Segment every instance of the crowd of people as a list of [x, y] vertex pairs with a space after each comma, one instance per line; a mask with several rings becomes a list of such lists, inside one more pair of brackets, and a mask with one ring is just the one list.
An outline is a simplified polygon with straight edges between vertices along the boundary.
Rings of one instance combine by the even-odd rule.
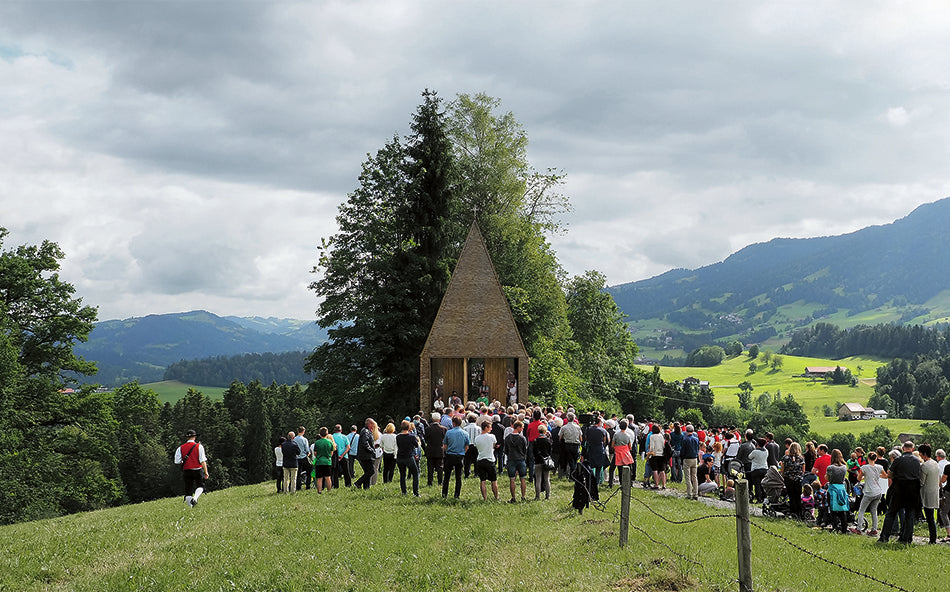
[[[341, 486], [365, 489], [394, 481], [397, 466], [402, 494], [420, 496], [420, 480], [428, 487], [436, 486], [443, 497], [461, 497], [463, 478], [477, 477], [482, 500], [500, 499], [498, 480], [507, 474], [509, 503], [528, 500], [528, 484], [532, 482], [535, 500], [551, 498], [551, 477], [573, 480], [584, 494], [579, 505], [576, 486], [574, 504], [579, 510], [602, 489], [619, 483], [620, 467], [628, 466], [643, 488], [664, 490], [670, 482], [685, 483], [685, 496], [690, 499], [708, 496], [735, 500], [735, 479], [747, 479], [751, 501], [781, 508], [781, 514], [843, 533], [865, 533], [885, 542], [892, 536], [910, 543], [917, 520], [927, 521], [929, 542], [936, 544], [938, 523], [948, 535], [939, 542], [950, 542], [950, 470], [945, 451], [906, 441], [892, 451], [882, 448], [866, 453], [860, 446], [846, 455], [821, 443], [776, 442], [771, 432], [758, 436], [753, 431], [635, 420], [632, 415], [621, 417], [528, 405], [450, 401], [428, 414], [385, 421], [383, 429], [372, 417], [344, 432], [342, 426], [322, 427], [311, 444], [303, 426], [279, 439], [274, 448], [278, 491], [293, 494], [296, 490], [315, 488], [319, 494]], [[190, 473], [186, 502], [193, 506], [202, 492], [194, 489], [207, 469], [201, 450], [190, 456], [193, 438], [175, 456]]]

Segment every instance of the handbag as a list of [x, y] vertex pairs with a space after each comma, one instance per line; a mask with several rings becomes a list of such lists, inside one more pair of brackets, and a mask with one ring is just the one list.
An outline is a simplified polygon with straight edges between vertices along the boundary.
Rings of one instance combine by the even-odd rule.
[[549, 469], [553, 469], [555, 468], [555, 464], [553, 460], [550, 456], [547, 456], [543, 457], [543, 462], [546, 468]]

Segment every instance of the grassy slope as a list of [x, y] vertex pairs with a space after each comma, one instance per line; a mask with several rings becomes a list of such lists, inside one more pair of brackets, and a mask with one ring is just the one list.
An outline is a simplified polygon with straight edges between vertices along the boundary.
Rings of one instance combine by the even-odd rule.
[[[738, 407], [737, 384], [748, 380], [753, 386], [753, 399], [765, 392], [775, 393], [780, 390], [783, 395], [792, 394], [808, 415], [812, 430], [822, 435], [828, 435], [835, 432], [858, 434], [872, 430], [876, 424], [883, 424], [895, 434], [902, 432], [920, 432], [921, 420], [895, 419], [840, 422], [836, 417], [825, 417], [821, 411], [826, 404], [835, 407], [836, 402], [858, 402], [865, 406], [873, 392], [873, 379], [876, 375], [876, 369], [885, 362], [865, 357], [853, 357], [835, 361], [826, 359], [791, 356], [783, 356], [783, 366], [780, 370], [760, 369], [754, 374], [749, 373], [750, 358], [744, 354], [727, 360], [712, 368], [660, 367], [661, 375], [664, 380], [681, 380], [690, 376], [709, 381], [715, 395], [715, 403], [730, 407]], [[803, 374], [805, 366], [834, 366], [839, 364], [850, 369], [859, 380], [858, 386], [832, 385], [822, 380], [808, 379], [793, 375]]]
[[226, 388], [189, 385], [178, 381], [163, 381], [161, 382], [142, 384], [143, 388], [154, 390], [158, 395], [159, 399], [162, 403], [169, 402], [173, 404], [186, 395], [189, 388], [196, 390], [213, 399], [221, 399]]
[[[208, 493], [192, 511], [177, 498], [0, 528], [0, 590], [35, 591], [189, 590], [195, 592], [225, 590], [283, 591], [410, 590], [525, 590], [552, 586], [565, 590], [735, 590], [736, 566], [735, 521], [727, 516], [681, 526], [662, 522], [638, 503], [631, 503], [631, 523], [702, 566], [692, 565], [631, 527], [627, 550], [618, 550], [620, 495], [609, 500], [606, 513], [589, 509], [582, 517], [568, 507], [571, 489], [557, 481], [552, 501], [515, 505], [480, 502], [475, 480], [466, 480], [461, 502], [443, 500], [426, 487], [422, 499], [400, 497], [397, 483], [381, 485], [368, 492], [344, 490], [318, 496], [313, 490], [292, 497], [276, 495], [270, 483]], [[860, 569], [907, 588], [922, 590], [943, 579], [946, 548], [878, 546], [868, 537], [834, 535], [785, 521], [754, 519], [759, 524], [820, 555]], [[756, 590], [781, 591], [856, 589], [872, 592], [889, 589], [808, 557], [767, 534], [752, 529], [753, 569]], [[670, 519], [683, 520], [726, 512], [697, 503], [655, 495], [635, 487], [633, 494]]]

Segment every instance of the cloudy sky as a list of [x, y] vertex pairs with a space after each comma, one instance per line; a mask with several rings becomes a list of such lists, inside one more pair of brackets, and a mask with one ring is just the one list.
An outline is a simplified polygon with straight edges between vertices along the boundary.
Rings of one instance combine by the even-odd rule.
[[569, 274], [599, 268], [613, 285], [654, 276], [675, 267], [699, 267], [722, 259], [747, 244], [776, 238], [838, 234], [903, 217], [920, 204], [950, 196], [950, 11], [944, 3], [908, 2], [795, 3], [473, 2], [67, 2], [0, 2], [0, 225], [11, 231], [3, 248], [51, 239], [67, 252], [62, 274], [105, 319], [201, 309], [225, 315], [315, 318], [316, 297], [308, 288], [320, 238], [334, 233], [336, 208], [354, 187], [362, 161], [395, 133], [403, 134], [425, 87], [451, 99], [458, 93], [488, 92], [522, 123], [530, 138], [529, 158], [537, 169], [562, 168], [573, 205], [566, 233], [551, 240]]

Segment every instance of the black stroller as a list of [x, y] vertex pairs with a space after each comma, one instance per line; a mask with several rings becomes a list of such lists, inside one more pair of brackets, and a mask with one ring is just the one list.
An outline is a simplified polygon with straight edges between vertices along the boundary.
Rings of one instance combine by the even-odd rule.
[[762, 507], [763, 515], [773, 517], [789, 517], [791, 514], [789, 499], [783, 477], [776, 466], [771, 466], [762, 480], [761, 485], [765, 493], [766, 497]]
[[[733, 459], [728, 460], [724, 459], [722, 462], [722, 469], [724, 477], [724, 482], [730, 480], [734, 482], [745, 478], [743, 463]], [[722, 501], [735, 501], [734, 493], [730, 496], [726, 496], [726, 488], [723, 486], [719, 486], [719, 496]]]

